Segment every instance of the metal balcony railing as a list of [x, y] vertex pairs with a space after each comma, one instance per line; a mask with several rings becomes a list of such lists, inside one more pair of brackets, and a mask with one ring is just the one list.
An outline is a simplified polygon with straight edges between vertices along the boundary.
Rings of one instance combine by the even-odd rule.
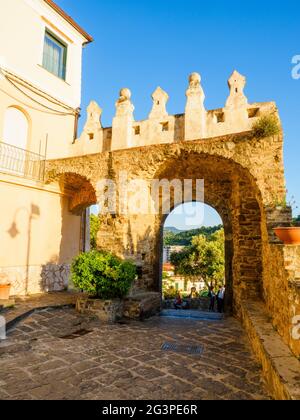
[[31, 152], [27, 150], [21, 149], [15, 146], [0, 142], [0, 172], [25, 178], [38, 181], [44, 181], [45, 167], [45, 156]]

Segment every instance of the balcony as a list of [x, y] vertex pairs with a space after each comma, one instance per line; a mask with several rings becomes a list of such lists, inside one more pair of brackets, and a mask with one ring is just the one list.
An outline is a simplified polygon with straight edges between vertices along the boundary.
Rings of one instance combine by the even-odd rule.
[[45, 167], [45, 156], [38, 154], [1, 142], [0, 143], [0, 173], [3, 173], [20, 177], [36, 181], [42, 182], [44, 181]]

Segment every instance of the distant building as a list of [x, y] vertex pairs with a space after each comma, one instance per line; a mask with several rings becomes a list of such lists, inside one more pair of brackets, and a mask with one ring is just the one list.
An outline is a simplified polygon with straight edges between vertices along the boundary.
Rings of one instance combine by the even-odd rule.
[[163, 263], [170, 263], [171, 261], [171, 255], [174, 253], [178, 253], [182, 251], [185, 247], [183, 246], [166, 246], [168, 247], [164, 247], [163, 254]]
[[170, 276], [174, 276], [175, 272], [175, 268], [172, 264], [168, 263], [164, 263], [163, 266], [163, 272], [168, 274]]
[[190, 294], [193, 288], [198, 293], [205, 289], [206, 284], [202, 279], [196, 280], [189, 280], [181, 276], [175, 275], [175, 268], [172, 264], [168, 263], [163, 263], [163, 272], [167, 274], [170, 278], [162, 280], [167, 288], [174, 288], [175, 290], [185, 294]]

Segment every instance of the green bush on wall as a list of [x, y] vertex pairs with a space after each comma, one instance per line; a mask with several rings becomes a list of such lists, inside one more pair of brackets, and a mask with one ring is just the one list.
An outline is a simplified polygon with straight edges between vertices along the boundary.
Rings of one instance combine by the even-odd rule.
[[266, 115], [261, 117], [254, 123], [253, 128], [253, 133], [254, 137], [259, 138], [263, 138], [268, 137], [279, 134], [280, 130], [279, 122], [276, 116], [274, 115]]
[[102, 299], [108, 299], [121, 298], [127, 295], [136, 277], [136, 266], [130, 261], [124, 261], [110, 253], [95, 251], [81, 254], [73, 260], [71, 271], [71, 278], [76, 288], [80, 289], [94, 297]]

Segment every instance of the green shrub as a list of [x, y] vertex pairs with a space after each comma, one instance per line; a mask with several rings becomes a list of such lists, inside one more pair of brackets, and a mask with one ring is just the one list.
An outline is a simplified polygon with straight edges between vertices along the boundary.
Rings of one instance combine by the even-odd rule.
[[74, 286], [90, 294], [95, 297], [103, 299], [108, 299], [121, 298], [127, 295], [136, 276], [136, 266], [130, 261], [124, 261], [109, 253], [105, 252], [99, 252], [94, 250], [88, 253], [84, 253], [75, 258], [73, 261], [71, 269], [71, 276]]
[[276, 116], [272, 115], [265, 115], [260, 118], [254, 123], [253, 128], [253, 133], [254, 137], [259, 138], [269, 137], [275, 135], [277, 135], [280, 131], [280, 130], [279, 122]]

